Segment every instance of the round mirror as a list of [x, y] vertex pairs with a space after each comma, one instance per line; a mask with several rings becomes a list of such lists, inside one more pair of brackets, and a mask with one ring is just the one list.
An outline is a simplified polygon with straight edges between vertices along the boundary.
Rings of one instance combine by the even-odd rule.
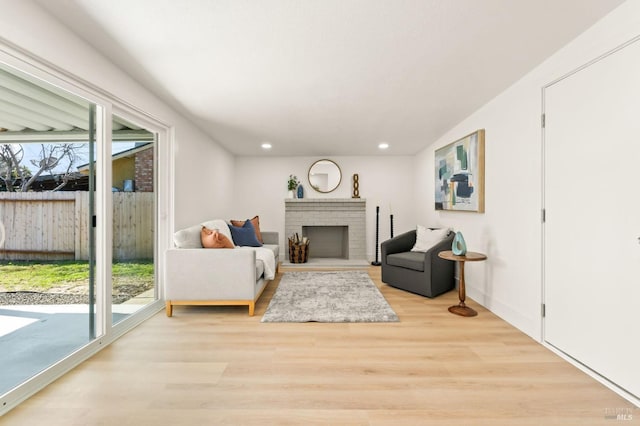
[[331, 160], [323, 159], [324, 160], [319, 160], [312, 164], [309, 169], [308, 178], [310, 184], [312, 188], [321, 193], [328, 193], [334, 191], [339, 185], [341, 181], [341, 171], [337, 164]]

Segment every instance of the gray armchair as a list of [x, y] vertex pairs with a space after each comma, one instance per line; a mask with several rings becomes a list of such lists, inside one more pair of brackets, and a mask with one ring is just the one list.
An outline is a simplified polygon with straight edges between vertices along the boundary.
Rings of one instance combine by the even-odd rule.
[[451, 290], [455, 287], [455, 263], [438, 257], [439, 251], [450, 250], [455, 233], [451, 231], [447, 237], [426, 252], [412, 252], [411, 250], [416, 241], [416, 230], [412, 230], [385, 241], [381, 245], [381, 267], [382, 281], [391, 286], [431, 298]]

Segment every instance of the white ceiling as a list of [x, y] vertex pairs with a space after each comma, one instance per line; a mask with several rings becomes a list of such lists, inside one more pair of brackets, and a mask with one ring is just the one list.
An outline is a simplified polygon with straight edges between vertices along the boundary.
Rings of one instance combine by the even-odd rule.
[[417, 153], [616, 7], [622, 0], [186, 0], [36, 0], [44, 8], [132, 76], [188, 116], [216, 140], [237, 155], [263, 155], [260, 144], [267, 140], [274, 146], [269, 155], [380, 155], [377, 145], [383, 141], [391, 144], [385, 155], [411, 155]]

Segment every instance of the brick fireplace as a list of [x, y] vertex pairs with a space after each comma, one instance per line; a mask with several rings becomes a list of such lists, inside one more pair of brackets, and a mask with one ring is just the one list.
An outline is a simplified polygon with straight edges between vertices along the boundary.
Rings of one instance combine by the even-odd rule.
[[300, 237], [307, 236], [310, 241], [310, 258], [318, 257], [347, 259], [354, 260], [366, 260], [366, 199], [286, 199], [285, 204], [285, 241], [297, 232]]

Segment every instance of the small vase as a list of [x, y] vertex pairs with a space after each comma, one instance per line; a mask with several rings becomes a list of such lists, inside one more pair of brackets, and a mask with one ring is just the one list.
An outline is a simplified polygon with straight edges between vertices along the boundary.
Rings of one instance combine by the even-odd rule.
[[302, 199], [304, 196], [304, 190], [302, 185], [299, 185], [297, 189], [297, 198]]
[[463, 256], [466, 254], [467, 250], [466, 243], [463, 236], [461, 232], [456, 232], [452, 245], [452, 250], [453, 254], [459, 256]]
[[294, 190], [289, 190], [288, 193], [288, 197], [289, 199], [293, 199], [295, 198], [295, 194]]

